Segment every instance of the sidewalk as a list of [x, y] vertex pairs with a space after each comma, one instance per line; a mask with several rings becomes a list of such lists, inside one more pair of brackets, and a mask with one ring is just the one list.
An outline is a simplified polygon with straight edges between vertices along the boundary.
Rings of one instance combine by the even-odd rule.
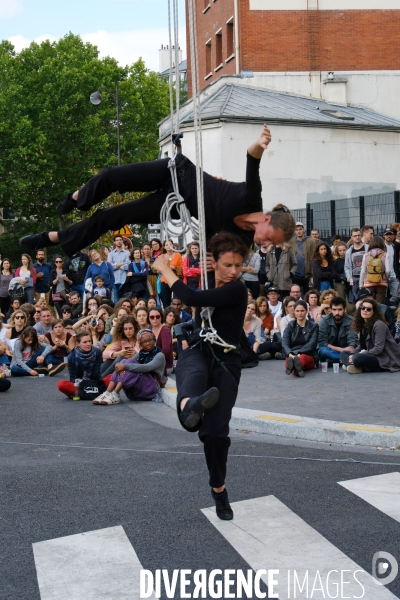
[[[286, 375], [283, 361], [261, 361], [257, 368], [243, 370], [238, 397], [231, 422], [231, 427], [235, 429], [312, 441], [393, 448], [400, 447], [400, 373], [378, 373], [351, 375], [341, 369], [337, 375], [330, 369], [324, 374], [320, 369], [309, 372], [301, 379]], [[164, 402], [172, 408], [176, 405], [176, 382], [170, 378], [167, 388], [163, 392]]]

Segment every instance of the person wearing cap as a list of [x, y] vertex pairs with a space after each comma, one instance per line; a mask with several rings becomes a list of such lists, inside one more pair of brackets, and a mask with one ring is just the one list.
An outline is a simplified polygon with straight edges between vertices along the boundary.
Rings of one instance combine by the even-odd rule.
[[271, 312], [274, 316], [274, 329], [278, 328], [277, 327], [276, 318], [281, 315], [282, 309], [282, 302], [279, 301], [280, 290], [274, 286], [270, 286], [268, 290], [267, 296], [269, 307]]
[[318, 240], [312, 237], [305, 237], [305, 232], [303, 222], [297, 221], [295, 228], [295, 235], [293, 238], [295, 245], [295, 256], [297, 264], [296, 271], [292, 279], [293, 283], [297, 283], [301, 288], [304, 295], [308, 291], [309, 283], [312, 276], [311, 264], [316, 244], [318, 243]]
[[292, 279], [294, 276], [297, 269], [297, 263], [294, 251], [291, 245], [284, 243], [275, 245], [273, 244], [270, 245], [266, 254], [265, 269], [267, 280], [271, 282], [273, 286], [277, 287], [280, 291], [280, 296], [281, 300], [290, 294], [290, 289], [292, 285]]
[[386, 245], [386, 249], [389, 257], [389, 261], [390, 275], [388, 283], [389, 288], [391, 296], [396, 296], [398, 289], [399, 285], [394, 267], [395, 253], [395, 248], [394, 243], [396, 236], [396, 230], [390, 227], [389, 227], [384, 230], [383, 237]]

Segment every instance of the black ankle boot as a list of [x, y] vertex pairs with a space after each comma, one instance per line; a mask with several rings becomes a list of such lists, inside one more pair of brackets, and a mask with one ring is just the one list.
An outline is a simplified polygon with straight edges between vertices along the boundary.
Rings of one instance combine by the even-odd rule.
[[58, 214], [62, 215], [64, 214], [68, 214], [74, 210], [74, 208], [77, 208], [77, 202], [72, 199], [72, 193], [70, 193], [65, 196], [61, 202], [57, 205], [56, 210]]
[[204, 414], [204, 411], [213, 407], [219, 399], [219, 389], [212, 387], [201, 395], [189, 399], [180, 415], [180, 419], [182, 423], [186, 428], [191, 429], [197, 426]]
[[19, 241], [19, 245], [24, 249], [34, 251], [42, 248], [59, 245], [57, 241], [57, 243], [51, 241], [48, 234], [50, 232], [41, 232], [43, 233], [34, 234], [22, 237]]
[[216, 513], [218, 517], [222, 520], [232, 520], [234, 515], [233, 516], [233, 511], [230, 505], [228, 495], [226, 487], [222, 492], [218, 493], [211, 489], [211, 493], [216, 505]]

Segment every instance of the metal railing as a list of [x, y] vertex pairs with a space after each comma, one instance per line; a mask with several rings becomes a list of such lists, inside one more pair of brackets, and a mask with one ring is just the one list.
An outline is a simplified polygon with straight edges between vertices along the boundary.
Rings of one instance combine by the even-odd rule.
[[343, 238], [350, 238], [351, 228], [372, 225], [376, 234], [380, 233], [394, 222], [400, 222], [400, 190], [388, 193], [361, 196], [306, 204], [306, 208], [291, 210], [295, 220], [303, 223], [307, 234], [310, 235], [312, 229], [318, 229], [321, 239], [328, 239], [339, 233]]

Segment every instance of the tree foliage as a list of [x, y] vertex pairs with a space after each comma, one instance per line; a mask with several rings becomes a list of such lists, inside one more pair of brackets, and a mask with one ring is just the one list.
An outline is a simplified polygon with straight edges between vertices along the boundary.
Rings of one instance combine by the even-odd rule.
[[[60, 225], [54, 208], [64, 195], [82, 186], [96, 170], [117, 165], [117, 140], [115, 90], [118, 83], [119, 97], [121, 144], [121, 164], [157, 158], [158, 122], [169, 112], [168, 85], [146, 68], [141, 58], [131, 66], [122, 67], [112, 58], [99, 59], [97, 48], [71, 33], [56, 42], [33, 43], [17, 55], [9, 41], [0, 42], [0, 208], [11, 210], [19, 218], [11, 223], [6, 221], [7, 236], [0, 236], [0, 246], [27, 233], [48, 229], [58, 229]], [[102, 95], [101, 105], [93, 106], [89, 101], [90, 94], [100, 88]]]

